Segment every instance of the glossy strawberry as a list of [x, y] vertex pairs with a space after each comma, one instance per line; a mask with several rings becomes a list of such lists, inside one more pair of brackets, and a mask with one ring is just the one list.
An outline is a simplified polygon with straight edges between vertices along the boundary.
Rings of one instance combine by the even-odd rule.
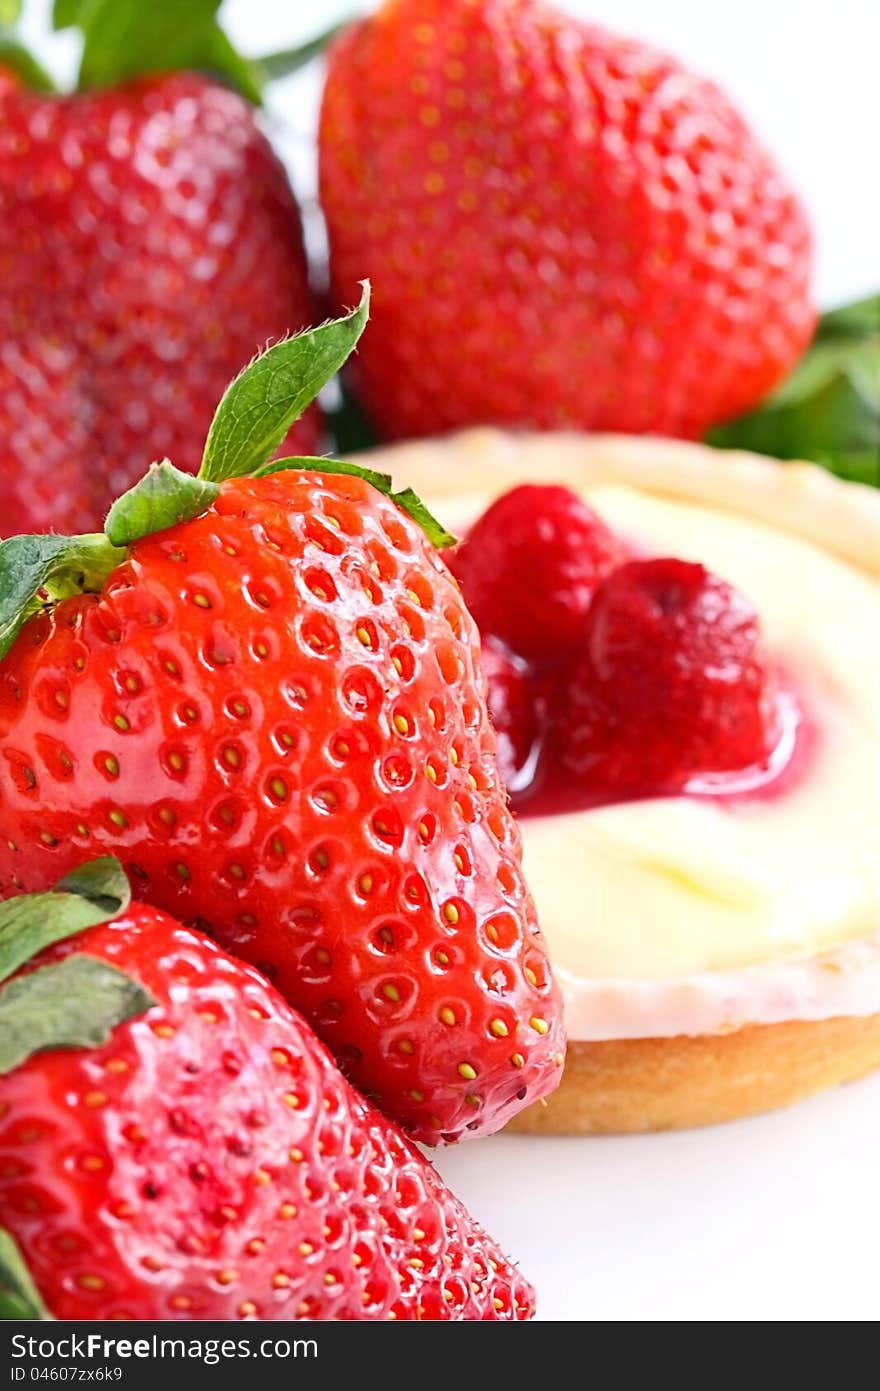
[[762, 398], [787, 373], [810, 339], [815, 321], [809, 293], [810, 236], [804, 211], [774, 164], [720, 89], [645, 45], [585, 24], [538, 0], [389, 0], [343, 35], [331, 54], [320, 122], [321, 198], [328, 226], [333, 290], [345, 302], [363, 274], [376, 282], [374, 314], [353, 377], [374, 422], [388, 436], [429, 434], [477, 422], [699, 435], [713, 422], [736, 416]]
[[[99, 527], [110, 501], [155, 459], [170, 455], [180, 468], [196, 470], [215, 404], [227, 382], [266, 343], [314, 321], [297, 209], [286, 176], [257, 124], [252, 107], [237, 94], [201, 76], [181, 73], [145, 79], [121, 87], [63, 97], [28, 90], [0, 74], [0, 534]], [[317, 418], [312, 412], [297, 424], [290, 443], [306, 453], [317, 445]]]
[[554, 741], [563, 767], [588, 786], [618, 794], [678, 791], [699, 775], [756, 767], [767, 760], [779, 738], [775, 680], [760, 647], [758, 617], [744, 596], [702, 566], [672, 559], [655, 559], [626, 563], [599, 587], [587, 616], [582, 655], [562, 690]]
[[[292, 468], [260, 478], [171, 480], [194, 489], [196, 516], [114, 551], [103, 536], [75, 544], [69, 583], [93, 567], [86, 589], [29, 618], [0, 667], [0, 881], [4, 893], [44, 887], [87, 854], [115, 848], [141, 897], [187, 921], [206, 925], [228, 948], [257, 964], [309, 1019], [355, 1081], [422, 1140], [489, 1132], [556, 1084], [564, 1046], [559, 1001], [520, 866], [520, 839], [496, 768], [495, 741], [485, 710], [477, 630], [439, 554], [377, 476], [320, 472]], [[343, 330], [331, 325], [275, 349], [234, 384], [221, 406], [206, 452], [222, 478], [234, 450], [249, 447], [254, 395], [287, 400], [269, 372]], [[149, 513], [167, 470], [158, 470], [123, 503], [136, 518]], [[30, 543], [7, 542], [31, 584]], [[244, 432], [231, 441], [221, 439], [230, 420]], [[120, 539], [116, 509], [107, 526]]]
[[503, 494], [483, 514], [451, 557], [451, 566], [458, 579], [469, 608], [483, 633], [497, 638], [529, 661], [552, 662], [561, 660], [580, 645], [584, 617], [597, 584], [627, 557], [624, 545], [577, 495], [563, 486], [522, 485]]
[[[39, 1029], [39, 1050], [5, 1068], [0, 1080], [0, 1220], [13, 1238], [48, 1313], [60, 1319], [520, 1319], [533, 1312], [533, 1291], [457, 1201], [411, 1142], [350, 1088], [312, 1032], [260, 975], [154, 908], [134, 904], [113, 920], [47, 948], [0, 991], [0, 1024], [15, 1012], [17, 1051], [27, 1053], [27, 1029]], [[95, 980], [123, 979], [137, 996], [103, 1022], [102, 1040], [61, 1048], [26, 1014], [28, 986], [55, 993], [54, 1026], [71, 1031], [70, 968], [78, 969], [79, 1002], [104, 1004]]]
[[482, 666], [487, 685], [487, 700], [489, 713], [497, 738], [497, 755], [499, 770], [509, 790], [514, 792], [521, 783], [529, 784], [533, 761], [538, 752], [539, 734], [544, 714], [544, 694], [541, 685], [524, 661], [488, 637], [482, 644]]

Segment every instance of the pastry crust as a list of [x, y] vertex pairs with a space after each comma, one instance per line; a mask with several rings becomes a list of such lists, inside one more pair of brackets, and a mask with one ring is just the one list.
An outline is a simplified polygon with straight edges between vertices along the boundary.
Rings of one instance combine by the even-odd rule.
[[[482, 427], [443, 438], [407, 442], [373, 452], [369, 464], [393, 474], [396, 485], [413, 487], [452, 526], [482, 511], [493, 498], [518, 483], [547, 481], [577, 488], [613, 483], [738, 514], [813, 543], [880, 580], [880, 490], [839, 480], [813, 464], [779, 462], [740, 451], [720, 452], [704, 445], [666, 439], [609, 435], [510, 433]], [[856, 1079], [880, 1065], [880, 1013], [875, 1015], [747, 1026], [726, 1034], [570, 1043], [562, 1084], [545, 1104], [531, 1107], [508, 1124], [511, 1131], [538, 1134], [620, 1133], [703, 1126], [783, 1107], [829, 1087]]]
[[582, 1043], [570, 1042], [562, 1082], [546, 1103], [530, 1106], [506, 1128], [519, 1133], [563, 1135], [640, 1132], [705, 1126], [787, 1106], [823, 1090], [859, 1078], [880, 1065], [880, 1013], [876, 1015], [747, 1027], [726, 1035]]
[[362, 456], [373, 467], [392, 473], [397, 487], [410, 486], [441, 513], [441, 520], [455, 525], [458, 499], [467, 503], [466, 516], [477, 515], [490, 500], [518, 483], [547, 481], [577, 488], [605, 483], [626, 485], [640, 490], [737, 513], [813, 542], [880, 579], [880, 490], [840, 480], [814, 464], [784, 463], [742, 451], [720, 451], [701, 444], [646, 436], [510, 433], [482, 427], [446, 437], [401, 443]]

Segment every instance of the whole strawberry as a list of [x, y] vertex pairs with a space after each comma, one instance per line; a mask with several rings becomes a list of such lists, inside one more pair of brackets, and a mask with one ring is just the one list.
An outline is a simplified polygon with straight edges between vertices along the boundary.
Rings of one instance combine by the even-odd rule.
[[775, 166], [721, 91], [644, 45], [580, 23], [539, 0], [392, 0], [346, 33], [332, 50], [321, 116], [321, 197], [329, 232], [333, 289], [344, 301], [358, 276], [371, 275], [377, 288], [373, 318], [356, 366], [355, 384], [378, 428], [389, 436], [427, 434], [479, 422], [693, 435], [754, 405], [785, 375], [810, 339], [815, 319], [809, 296], [810, 238], [804, 212]]
[[208, 939], [152, 908], [128, 902], [128, 886], [119, 864], [107, 859], [87, 865], [53, 892], [0, 907], [0, 980], [28, 962], [0, 991], [0, 1205], [4, 1313], [72, 1319], [523, 1319], [533, 1311], [533, 1291], [455, 1199], [411, 1142], [352, 1090], [306, 1024], [256, 971], [230, 958]]
[[572, 491], [559, 485], [527, 484], [515, 487], [498, 498], [477, 521], [452, 556], [451, 564], [471, 613], [483, 634], [493, 636], [526, 660], [538, 663], [559, 663], [579, 648], [586, 614], [598, 583], [626, 559], [626, 548], [593, 511]]
[[[100, 526], [110, 501], [154, 460], [168, 454], [183, 469], [195, 470], [216, 402], [229, 379], [265, 344], [314, 320], [298, 211], [281, 165], [258, 127], [253, 107], [238, 94], [200, 75], [177, 72], [68, 96], [30, 90], [0, 67], [0, 534]], [[317, 417], [313, 412], [297, 424], [292, 443], [307, 452], [317, 444]], [[188, 7], [180, 6], [180, 23], [186, 24]]]
[[763, 652], [757, 614], [748, 600], [722, 579], [697, 564], [662, 557], [625, 563], [599, 585], [584, 624], [582, 650], [559, 686], [554, 735], [559, 764], [568, 775], [601, 795], [671, 792], [697, 787], [712, 774], [766, 768], [781, 738], [778, 681]]
[[388, 479], [330, 461], [294, 459], [260, 468], [295, 414], [341, 362], [366, 319], [366, 301], [351, 317], [275, 347], [232, 385], [217, 412], [198, 479], [163, 464], [110, 510], [106, 536], [17, 538], [0, 547], [0, 628], [9, 642], [25, 614], [32, 611], [0, 666], [0, 888], [4, 894], [45, 887], [90, 852], [117, 850], [141, 898], [209, 928], [230, 949], [258, 965], [308, 1018], [358, 1084], [423, 1141], [491, 1131], [557, 1083], [564, 1047], [558, 997], [520, 866], [520, 839], [495, 765], [495, 738], [486, 716], [478, 632], [446, 567], [411, 512], [422, 518], [438, 541], [449, 540], [410, 494], [389, 495]]

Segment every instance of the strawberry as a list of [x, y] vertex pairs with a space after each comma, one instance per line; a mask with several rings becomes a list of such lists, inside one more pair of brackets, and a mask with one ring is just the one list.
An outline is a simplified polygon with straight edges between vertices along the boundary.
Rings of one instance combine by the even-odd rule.
[[62, 1319], [519, 1319], [531, 1316], [534, 1294], [409, 1140], [352, 1090], [310, 1029], [254, 969], [232, 959], [210, 940], [151, 907], [128, 903], [128, 886], [118, 862], [94, 861], [52, 893], [7, 903], [0, 911], [3, 977], [37, 951], [0, 994], [0, 1218], [5, 1225], [3, 1268], [14, 1316], [47, 1314]]
[[366, 320], [366, 300], [349, 318], [276, 346], [231, 385], [215, 417], [198, 479], [163, 464], [111, 509], [104, 536], [16, 538], [0, 548], [0, 628], [9, 641], [26, 618], [0, 667], [0, 884], [4, 893], [44, 888], [89, 852], [117, 849], [142, 899], [210, 929], [224, 945], [259, 966], [310, 1020], [355, 1082], [423, 1141], [489, 1132], [556, 1084], [564, 1053], [559, 1001], [520, 866], [520, 841], [495, 764], [495, 739], [485, 712], [477, 630], [448, 571], [409, 508], [441, 543], [448, 538], [409, 494], [389, 495], [389, 480], [350, 465], [294, 459], [259, 469], [302, 407], [344, 358]]
[[[188, 72], [149, 77], [105, 90], [65, 96], [29, 90], [0, 69], [0, 534], [99, 526], [111, 499], [164, 453], [194, 472], [214, 406], [230, 377], [265, 343], [314, 320], [298, 211], [281, 165], [261, 132], [249, 102], [215, 82]], [[313, 411], [297, 424], [291, 443], [306, 451], [317, 445], [317, 416]]]
[[588, 785], [615, 794], [678, 791], [700, 775], [746, 769], [766, 763], [779, 739], [777, 683], [759, 646], [759, 621], [751, 604], [730, 585], [701, 566], [672, 558], [630, 561], [599, 586], [586, 619], [583, 650], [563, 689], [555, 734], [562, 767]]
[[509, 790], [514, 793], [522, 780], [527, 786], [533, 772], [532, 764], [538, 752], [539, 730], [544, 709], [541, 685], [523, 660], [490, 638], [484, 638], [481, 651], [483, 672], [486, 680], [488, 710], [496, 733], [498, 765]]
[[757, 403], [785, 375], [811, 338], [815, 318], [809, 294], [810, 237], [805, 213], [775, 165], [721, 91], [645, 45], [570, 18], [539, 0], [392, 0], [344, 34], [331, 51], [320, 127], [321, 199], [329, 230], [332, 288], [344, 300], [365, 273], [375, 279], [377, 301], [353, 380], [377, 427], [388, 436], [433, 433], [480, 422], [549, 428], [563, 426], [695, 436]]
[[526, 484], [506, 492], [487, 509], [452, 556], [451, 563], [470, 610], [484, 634], [492, 634], [529, 661], [556, 662], [579, 647], [585, 615], [597, 584], [627, 557], [623, 544], [576, 494], [563, 486]]
[[761, 787], [784, 771], [804, 725], [795, 694], [762, 647], [758, 615], [743, 594], [701, 565], [664, 557], [631, 559], [632, 548], [570, 491], [560, 486], [517, 486], [494, 501], [450, 557], [465, 598], [481, 628], [489, 710], [498, 735], [498, 757], [517, 811], [543, 813], [682, 791], [722, 794]]

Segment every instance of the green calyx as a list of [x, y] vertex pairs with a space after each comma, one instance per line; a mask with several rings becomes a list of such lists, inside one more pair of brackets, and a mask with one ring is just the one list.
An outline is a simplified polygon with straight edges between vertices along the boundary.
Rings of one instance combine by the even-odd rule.
[[[11, 980], [0, 992], [0, 1074], [12, 1070], [37, 1052], [52, 1048], [94, 1047], [106, 1041], [118, 1023], [148, 1009], [155, 1002], [141, 984], [106, 962], [82, 953], [76, 953]], [[115, 918], [130, 905], [130, 887], [119, 861], [110, 856], [91, 861], [64, 878], [53, 891], [19, 896], [0, 904], [0, 981], [5, 981], [45, 948]]]
[[195, 477], [178, 470], [168, 460], [152, 465], [145, 476], [110, 507], [103, 532], [79, 537], [19, 536], [0, 542], [0, 660], [9, 651], [26, 619], [61, 600], [82, 593], [99, 593], [112, 572], [127, 559], [129, 547], [145, 537], [192, 520], [212, 505], [224, 480], [294, 469], [354, 476], [364, 479], [418, 521], [435, 547], [449, 546], [455, 541], [410, 489], [394, 492], [390, 477], [352, 463], [329, 459], [296, 457], [267, 463], [291, 427], [345, 362], [363, 332], [369, 313], [369, 284], [364, 282], [360, 304], [347, 315], [279, 342], [255, 359], [225, 390], [207, 437], [200, 471]]
[[41, 608], [78, 593], [98, 591], [108, 576], [126, 556], [124, 551], [114, 547], [105, 534], [97, 533], [73, 538], [52, 535], [38, 536], [22, 535], [0, 542], [0, 657], [4, 656], [12, 645], [23, 623]]
[[362, 479], [391, 500], [421, 526], [432, 545], [439, 549], [454, 545], [457, 538], [440, 524], [411, 487], [394, 492], [392, 476], [353, 463], [331, 459], [307, 457], [291, 457], [271, 461], [253, 472], [253, 477], [260, 477], [291, 470], [314, 470], [330, 475], [347, 475]]
[[[51, 23], [56, 30], [75, 28], [81, 32], [83, 44], [77, 85], [80, 90], [111, 87], [148, 75], [184, 70], [203, 72], [238, 90], [248, 100], [259, 105], [265, 83], [297, 71], [319, 55], [345, 24], [337, 24], [299, 46], [254, 59], [240, 53], [226, 35], [218, 16], [223, 0], [54, 0]], [[30, 88], [47, 92], [55, 90], [51, 78], [16, 38], [15, 29], [21, 16], [22, 0], [0, 0], [0, 66], [7, 66]]]
[[105, 535], [113, 546], [123, 548], [144, 537], [192, 519], [208, 508], [220, 490], [216, 483], [179, 471], [167, 460], [151, 465], [146, 475], [131, 489], [114, 502], [109, 511], [105, 523]]
[[99, 0], [56, 0], [53, 9], [54, 28], [77, 27], [84, 35], [78, 83], [79, 88], [108, 88], [147, 74], [184, 70], [203, 71], [228, 83], [255, 104], [261, 101], [262, 78], [257, 65], [237, 51], [217, 21], [221, 0]]
[[[106, 1042], [117, 1025], [148, 1010], [156, 1002], [140, 983], [101, 959], [79, 952], [14, 978], [0, 990], [0, 1076], [14, 1069], [40, 1051], [63, 1048], [93, 1048]], [[61, 880], [53, 891], [19, 896], [0, 904], [0, 983], [46, 948], [89, 928], [112, 920], [129, 907], [130, 887], [120, 862], [110, 856], [88, 862]], [[9, 1232], [0, 1227], [0, 1319], [46, 1319], [50, 1317], [17, 1244]]]
[[27, 86], [34, 90], [48, 92], [54, 90], [51, 78], [21, 43], [16, 36], [15, 30], [21, 16], [22, 0], [0, 0], [0, 69], [5, 68], [15, 74]]
[[743, 448], [785, 459], [804, 459], [818, 462], [843, 478], [880, 487], [880, 295], [875, 295], [823, 315], [812, 345], [788, 379], [761, 407], [736, 421], [713, 430], [707, 438], [711, 444], [725, 448]]
[[256, 359], [225, 389], [207, 436], [199, 477], [214, 482], [250, 474], [266, 462], [294, 423], [351, 354], [369, 318], [370, 283], [363, 282], [360, 304], [342, 319], [329, 321], [276, 344]]
[[23, 895], [0, 902], [0, 983], [6, 980], [35, 955], [49, 946], [89, 928], [112, 920], [128, 908], [131, 896], [129, 882], [119, 862], [111, 855], [87, 863], [61, 880], [55, 889], [41, 893]]
[[52, 1049], [93, 1048], [107, 1042], [116, 1026], [127, 1019], [145, 1012], [156, 1002], [137, 981], [103, 961], [83, 953], [77, 953], [12, 981], [0, 992], [0, 1075], [9, 1072], [38, 1052]]
[[0, 1320], [45, 1320], [51, 1317], [35, 1285], [17, 1244], [8, 1231], [0, 1227]]

